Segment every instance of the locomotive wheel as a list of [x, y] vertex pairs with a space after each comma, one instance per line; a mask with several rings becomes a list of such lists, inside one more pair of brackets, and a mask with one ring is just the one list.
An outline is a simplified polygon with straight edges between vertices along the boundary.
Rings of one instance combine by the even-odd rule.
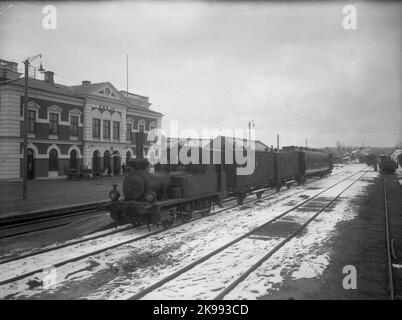
[[248, 191], [242, 190], [238, 192], [237, 198], [237, 202], [239, 205], [243, 204], [244, 200], [247, 196], [247, 192]]
[[211, 207], [212, 207], [210, 202], [209, 201], [206, 203], [206, 207], [200, 210], [201, 216], [207, 216], [209, 215], [211, 211]]
[[183, 212], [180, 216], [181, 220], [184, 222], [189, 222], [192, 218], [193, 216], [193, 212]]
[[184, 209], [185, 210], [181, 211], [180, 218], [183, 222], [187, 222], [191, 220], [193, 216], [194, 210], [195, 212], [195, 207], [196, 207], [194, 202], [190, 202], [185, 204]]
[[173, 224], [174, 220], [172, 216], [171, 218], [163, 220], [164, 221], [161, 221], [162, 226], [166, 229], [170, 228]]

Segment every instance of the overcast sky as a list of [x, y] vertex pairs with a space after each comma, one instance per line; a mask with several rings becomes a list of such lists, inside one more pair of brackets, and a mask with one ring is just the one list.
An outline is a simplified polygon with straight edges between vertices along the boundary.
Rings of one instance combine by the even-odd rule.
[[[246, 129], [248, 121], [255, 120], [257, 137], [269, 145], [276, 143], [276, 134], [280, 133], [281, 145], [304, 145], [306, 137], [310, 147], [333, 146], [338, 139], [346, 145], [392, 146], [402, 140], [402, 100], [400, 91], [402, 79], [402, 4], [397, 2], [353, 2], [357, 10], [357, 30], [345, 30], [342, 26], [344, 2], [292, 2], [288, 3], [270, 2], [175, 2], [96, 1], [90, 2], [0, 3], [0, 58], [20, 62], [26, 57], [42, 52], [44, 69], [55, 71], [55, 82], [68, 85], [80, 84], [83, 79], [95, 82], [110, 81], [118, 90], [126, 88], [126, 54], [129, 53], [129, 91], [150, 97], [154, 109], [164, 113], [163, 127], [168, 128], [169, 121], [176, 120], [181, 128]], [[45, 30], [42, 26], [43, 6], [50, 3], [57, 8], [57, 30]]]

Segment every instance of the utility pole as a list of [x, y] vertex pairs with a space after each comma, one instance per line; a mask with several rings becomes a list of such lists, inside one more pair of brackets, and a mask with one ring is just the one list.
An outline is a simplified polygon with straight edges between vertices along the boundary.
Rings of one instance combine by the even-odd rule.
[[126, 56], [126, 95], [128, 98], [128, 53]]
[[27, 200], [27, 152], [28, 136], [27, 131], [28, 133], [28, 107], [27, 109], [28, 101], [28, 74], [29, 58], [28, 58], [24, 61], [25, 71], [25, 79], [24, 92], [24, 107], [23, 111], [24, 119], [24, 127], [23, 134], [24, 132], [23, 147], [23, 200]]
[[277, 134], [277, 151], [279, 151], [279, 134]]
[[248, 122], [248, 135], [249, 143], [251, 146], [251, 128], [254, 127], [255, 127], [255, 123], [254, 120], [252, 120]]
[[[22, 194], [23, 200], [27, 200], [27, 157], [28, 135], [28, 81], [29, 63], [35, 59], [43, 55], [39, 54], [35, 56], [24, 60], [25, 73], [24, 86], [24, 97], [23, 116], [24, 120], [23, 129], [23, 165], [22, 174], [23, 172]], [[43, 72], [42, 62], [38, 71]]]

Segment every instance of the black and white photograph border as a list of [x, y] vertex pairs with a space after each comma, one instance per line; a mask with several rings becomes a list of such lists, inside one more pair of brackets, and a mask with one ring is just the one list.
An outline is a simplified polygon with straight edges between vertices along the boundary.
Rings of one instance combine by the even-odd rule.
[[[250, 312], [249, 300], [387, 300], [402, 300], [402, 2], [392, 1], [107, 1], [0, 1], [0, 300], [154, 300], [150, 316], [232, 315], [245, 316]], [[182, 305], [179, 300], [209, 301], [211, 305]]]

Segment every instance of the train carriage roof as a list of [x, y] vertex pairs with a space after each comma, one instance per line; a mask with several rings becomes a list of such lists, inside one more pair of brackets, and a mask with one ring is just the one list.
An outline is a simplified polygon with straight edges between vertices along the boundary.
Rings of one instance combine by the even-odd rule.
[[296, 146], [283, 146], [282, 149], [286, 151], [298, 151], [311, 152], [315, 152], [324, 153], [321, 150], [317, 149], [304, 147]]
[[[199, 147], [215, 151], [221, 150], [224, 145], [227, 144], [233, 145], [234, 143], [236, 150], [248, 145], [250, 141], [247, 139], [243, 139], [224, 136], [218, 136], [214, 139], [202, 139], [186, 138], [182, 138], [166, 137], [167, 146], [171, 148], [178, 146], [179, 148], [187, 146], [188, 147]], [[258, 140], [252, 140], [252, 149], [259, 151], [264, 151], [269, 150], [269, 147], [260, 141]]]
[[[250, 143], [250, 140], [232, 137], [224, 136], [217, 136], [212, 142], [212, 148], [210, 149], [214, 149], [218, 146], [222, 147], [226, 144], [228, 144], [233, 145], [234, 143], [235, 148], [242, 148]], [[251, 145], [252, 149], [256, 150], [257, 151], [265, 151], [270, 150], [268, 146], [262, 142], [258, 140], [251, 140]], [[211, 148], [211, 142], [205, 146]]]

